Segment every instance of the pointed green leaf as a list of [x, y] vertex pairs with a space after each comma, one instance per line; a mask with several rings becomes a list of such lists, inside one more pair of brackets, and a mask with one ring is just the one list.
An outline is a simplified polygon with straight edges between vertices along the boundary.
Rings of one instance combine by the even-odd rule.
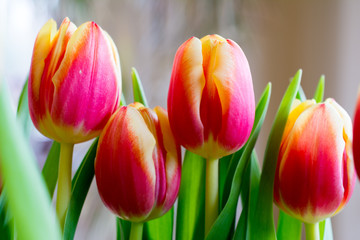
[[277, 238], [279, 240], [286, 240], [290, 239], [297, 240], [301, 240], [302, 226], [302, 222], [299, 220], [290, 216], [281, 210], [280, 209], [278, 221]]
[[3, 188], [0, 197], [0, 239], [5, 240], [10, 240], [14, 239], [14, 225], [13, 218], [8, 210], [6, 194], [6, 189]]
[[126, 104], [126, 102], [124, 94], [121, 95], [120, 106], [125, 106]]
[[261, 178], [260, 183], [258, 200], [255, 208], [254, 217], [250, 220], [252, 221], [251, 226], [257, 226], [249, 228], [251, 234], [250, 239], [276, 239], [275, 227], [273, 213], [273, 189], [276, 166], [279, 149], [283, 132], [291, 107], [299, 88], [301, 79], [302, 72], [300, 69], [295, 75], [288, 88], [281, 102], [272, 127], [268, 140], [265, 152]]
[[238, 164], [235, 171], [228, 200], [225, 206], [216, 220], [205, 239], [212, 240], [225, 239], [229, 234], [234, 216], [235, 218], [237, 203], [241, 188], [243, 174], [247, 166], [250, 161], [250, 157], [255, 145], [258, 136], [264, 120], [267, 110], [270, 98], [271, 88], [271, 84], [269, 83], [260, 99], [256, 109], [254, 125], [252, 132], [247, 142], [244, 147], [244, 151]]
[[248, 232], [250, 221], [250, 215], [252, 210], [256, 204], [257, 196], [259, 187], [260, 177], [260, 169], [257, 157], [255, 151], [253, 151], [251, 156], [251, 160], [248, 166], [245, 174], [241, 191], [242, 205], [243, 206], [239, 221], [233, 238], [239, 240], [247, 239], [249, 234]]
[[50, 197], [51, 199], [53, 196], [53, 194], [57, 183], [58, 173], [59, 160], [60, 152], [60, 145], [57, 141], [53, 141], [52, 145], [48, 154], [46, 161], [42, 170], [42, 175], [47, 186]]
[[314, 96], [315, 101], [318, 103], [322, 102], [323, 100], [325, 84], [325, 77], [326, 76], [322, 75], [319, 80]]
[[149, 221], [144, 224], [144, 239], [147, 240], [170, 240], [172, 239], [173, 231], [173, 226], [174, 210], [172, 207], [166, 214], [159, 218]]
[[331, 222], [331, 218], [327, 218], [319, 223], [319, 226], [320, 240], [333, 240], [332, 226]]
[[132, 68], [132, 74], [131, 72], [132, 77], [133, 89], [134, 101], [137, 102], [141, 103], [146, 107], [148, 107], [148, 103], [146, 99], [145, 93], [139, 76], [135, 68]]
[[[52, 239], [56, 240], [61, 238], [60, 229], [47, 192], [46, 187], [42, 179], [38, 170], [35, 158], [24, 136], [23, 132], [15, 118], [15, 114], [10, 107], [7, 87], [2, 83], [0, 86], [0, 117], [0, 154], [1, 174], [5, 185], [8, 201], [9, 208], [15, 220], [16, 232], [19, 239], [30, 239], [45, 240]], [[36, 215], [36, 221], [33, 220]]]
[[204, 208], [205, 202], [205, 172], [206, 162], [204, 158], [188, 151], [186, 151], [182, 168], [182, 173], [179, 193], [178, 202], [176, 226], [176, 239], [179, 240], [200, 239], [204, 239], [204, 217], [205, 212]]
[[226, 185], [226, 180], [227, 174], [230, 164], [232, 156], [232, 154], [219, 159], [219, 209], [222, 210], [222, 209], [225, 204], [225, 201], [223, 204], [223, 198], [224, 192]]
[[130, 235], [131, 226], [131, 222], [123, 219], [121, 219], [117, 217], [116, 220], [117, 236], [117, 240], [128, 240]]
[[98, 137], [93, 143], [89, 149], [77, 171], [72, 181], [72, 190], [71, 197], [65, 221], [64, 232], [64, 239], [68, 240], [68, 239], [72, 240], [74, 237], [77, 225], [83, 205], [92, 181], [94, 176], [94, 160], [95, 160], [98, 141]]
[[307, 99], [302, 87], [300, 85], [297, 93], [296, 96], [297, 100], [298, 99], [302, 102], [306, 100]]
[[24, 84], [19, 99], [17, 110], [17, 118], [22, 126], [24, 131], [24, 135], [28, 138], [29, 137], [32, 124], [30, 117], [28, 103], [28, 79], [27, 79]]

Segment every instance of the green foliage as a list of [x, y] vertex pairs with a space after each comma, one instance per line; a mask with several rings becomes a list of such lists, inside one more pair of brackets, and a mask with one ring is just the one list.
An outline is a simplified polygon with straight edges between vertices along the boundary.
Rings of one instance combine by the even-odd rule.
[[299, 88], [301, 79], [302, 72], [300, 69], [295, 75], [288, 88], [281, 102], [272, 127], [268, 140], [265, 152], [261, 178], [259, 189], [259, 193], [254, 215], [251, 219], [251, 226], [257, 226], [255, 227], [250, 227], [250, 239], [276, 239], [275, 227], [273, 213], [273, 189], [276, 166], [279, 149], [283, 132], [293, 100], [294, 100]]
[[213, 225], [210, 231], [206, 237], [207, 240], [211, 240], [226, 239], [229, 234], [233, 220], [235, 216], [237, 203], [241, 188], [242, 180], [245, 170], [248, 165], [250, 161], [250, 157], [255, 145], [258, 136], [264, 120], [267, 110], [270, 98], [271, 88], [271, 84], [269, 83], [260, 99], [256, 109], [254, 125], [252, 132], [247, 142], [244, 147], [244, 151], [236, 168], [234, 176], [232, 182], [229, 197], [224, 207], [219, 216]]

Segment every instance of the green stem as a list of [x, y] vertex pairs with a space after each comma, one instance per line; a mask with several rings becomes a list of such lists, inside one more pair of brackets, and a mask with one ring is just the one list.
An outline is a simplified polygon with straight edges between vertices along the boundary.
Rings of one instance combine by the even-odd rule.
[[57, 214], [61, 228], [63, 229], [67, 210], [70, 201], [71, 193], [71, 187], [72, 165], [72, 159], [73, 149], [74, 145], [67, 143], [61, 143], [60, 152], [59, 166], [58, 179], [58, 186], [57, 193], [56, 210]]
[[141, 221], [140, 223], [136, 222], [133, 222], [131, 223], [130, 238], [128, 239], [133, 240], [140, 240], [142, 239], [143, 231], [143, 224]]
[[218, 159], [207, 159], [206, 166], [206, 177], [205, 210], [205, 236], [208, 234], [213, 224], [218, 216], [218, 207], [219, 203], [218, 192], [218, 181], [219, 175], [218, 173], [219, 163]]
[[306, 236], [306, 240], [320, 240], [319, 229], [319, 223], [313, 223], [315, 224], [307, 223], [303, 223], [305, 224]]

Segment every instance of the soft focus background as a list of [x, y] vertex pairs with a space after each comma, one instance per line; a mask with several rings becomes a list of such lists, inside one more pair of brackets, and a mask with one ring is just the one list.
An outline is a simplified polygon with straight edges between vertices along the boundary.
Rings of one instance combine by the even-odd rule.
[[[279, 103], [291, 77], [299, 68], [303, 69], [302, 85], [308, 97], [313, 95], [318, 80], [321, 74], [325, 74], [326, 78], [325, 96], [334, 98], [353, 116], [357, 91], [360, 84], [360, 14], [360, 1], [350, 0], [287, 1], [275, 0], [172, 0], [88, 0], [0, 0], [0, 76], [8, 82], [13, 99], [11, 103], [15, 108], [22, 87], [29, 70], [33, 44], [37, 33], [43, 24], [50, 18], [54, 18], [59, 25], [64, 17], [68, 16], [77, 26], [92, 19], [111, 35], [117, 45], [121, 60], [123, 83], [123, 91], [128, 102], [132, 99], [130, 75], [131, 67], [136, 67], [142, 80], [151, 107], [158, 105], [166, 107], [166, 100], [173, 59], [178, 46], [192, 36], [201, 37], [208, 34], [217, 33], [226, 38], [231, 38], [240, 45], [247, 56], [251, 67], [256, 98], [257, 101], [268, 81], [272, 82], [273, 90], [268, 114], [257, 147], [258, 154], [262, 159], [269, 130]], [[103, 206], [97, 195], [95, 183], [93, 183], [83, 210], [76, 235], [76, 239], [115, 239], [115, 219]], [[334, 239], [357, 239], [360, 234], [360, 191], [358, 179], [353, 196], [349, 203], [342, 212], [333, 218]], [[50, 146], [50, 141], [33, 130], [31, 143], [41, 166]], [[75, 170], [90, 143], [85, 143], [75, 147], [74, 169]]]

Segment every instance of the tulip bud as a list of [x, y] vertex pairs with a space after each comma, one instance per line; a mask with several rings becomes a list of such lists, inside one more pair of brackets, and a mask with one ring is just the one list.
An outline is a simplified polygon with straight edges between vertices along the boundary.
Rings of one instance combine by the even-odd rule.
[[353, 148], [354, 160], [357, 173], [360, 178], [360, 94], [359, 92], [358, 97], [355, 112], [354, 120], [353, 139]]
[[194, 36], [181, 45], [177, 51], [174, 61], [168, 97], [169, 121], [175, 137], [180, 144], [191, 151], [208, 159], [215, 159], [235, 152], [247, 141], [252, 129], [255, 113], [255, 102], [251, 75], [249, 65], [243, 52], [239, 46], [231, 40], [227, 40], [217, 35], [208, 35], [200, 40]]
[[121, 77], [119, 57], [115, 46], [110, 36], [93, 22], [84, 23], [78, 28], [66, 17], [57, 32], [56, 22], [50, 19], [41, 29], [36, 39], [33, 52], [28, 86], [30, 115], [35, 126], [42, 134], [59, 142], [76, 143], [88, 140], [99, 135], [111, 115], [118, 107], [121, 89]]
[[283, 135], [279, 152], [275, 176], [274, 189], [274, 201], [282, 210], [306, 223], [315, 223], [332, 216], [339, 212], [349, 200], [353, 191], [355, 180], [355, 173], [353, 163], [353, 158], [351, 149], [352, 139], [352, 125], [351, 120], [345, 110], [332, 99], [328, 99], [323, 103], [316, 104], [314, 100], [309, 100], [301, 103], [297, 102], [289, 114], [285, 129]]
[[138, 103], [120, 108], [115, 112], [108, 122], [100, 136], [95, 163], [95, 173], [98, 190], [101, 197], [105, 205], [115, 214], [124, 219], [134, 222], [141, 222], [162, 216], [165, 213], [171, 208], [177, 196], [179, 188], [181, 171], [181, 157], [180, 146], [176, 144], [169, 126], [168, 117], [166, 111], [160, 107], [156, 107], [154, 111]]

